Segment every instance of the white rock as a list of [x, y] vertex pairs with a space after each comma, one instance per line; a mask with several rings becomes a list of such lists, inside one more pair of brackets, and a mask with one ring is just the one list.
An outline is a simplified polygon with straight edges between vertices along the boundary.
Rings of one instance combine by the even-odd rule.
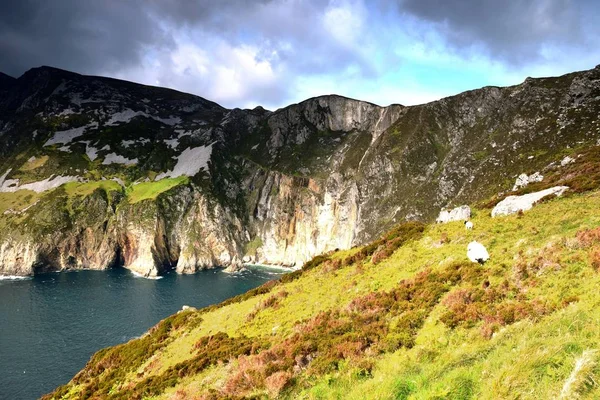
[[574, 162], [576, 160], [570, 157], [571, 156], [567, 156], [560, 161], [561, 166], [565, 166], [569, 164]]
[[481, 264], [485, 263], [489, 258], [489, 254], [485, 247], [480, 243], [476, 241], [473, 241], [468, 244], [467, 252], [467, 256], [469, 260], [473, 262], [477, 262]]
[[515, 191], [521, 188], [526, 186], [531, 183], [537, 182], [541, 182], [542, 181], [544, 177], [539, 173], [541, 172], [535, 172], [535, 173], [529, 176], [524, 173], [520, 174], [516, 180], [512, 190]]
[[445, 223], [453, 221], [461, 221], [461, 220], [465, 221], [469, 219], [471, 215], [471, 211], [469, 206], [464, 205], [459, 207], [455, 208], [450, 211], [443, 209], [441, 210], [439, 215], [435, 222], [440, 223]]
[[491, 213], [492, 217], [514, 214], [520, 211], [526, 211], [532, 208], [534, 203], [548, 196], [552, 195], [561, 196], [568, 187], [566, 186], [558, 186], [540, 191], [519, 196], [508, 196], [494, 207]]

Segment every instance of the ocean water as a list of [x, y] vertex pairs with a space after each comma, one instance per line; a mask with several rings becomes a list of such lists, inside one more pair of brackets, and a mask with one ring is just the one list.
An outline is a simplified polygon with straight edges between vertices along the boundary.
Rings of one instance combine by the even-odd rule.
[[34, 399], [69, 381], [85, 364], [94, 352], [102, 348], [124, 342], [141, 335], [160, 320], [180, 310], [184, 304], [199, 308], [219, 302], [258, 286], [281, 275], [281, 271], [262, 268], [255, 268], [239, 274], [231, 275], [218, 270], [203, 271], [193, 275], [168, 274], [160, 279], [152, 280], [136, 277], [124, 269], [118, 268], [105, 271], [83, 271], [42, 274], [32, 278], [16, 280], [0, 279], [0, 399]]

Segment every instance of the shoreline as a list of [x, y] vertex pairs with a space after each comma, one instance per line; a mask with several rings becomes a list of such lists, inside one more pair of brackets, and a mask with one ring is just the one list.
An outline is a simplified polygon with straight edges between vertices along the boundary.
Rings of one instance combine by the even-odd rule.
[[[224, 271], [228, 268], [220, 267], [215, 267], [215, 269], [223, 271], [223, 272], [233, 274], [241, 272], [246, 269], [265, 269], [290, 273], [298, 270], [302, 268], [289, 267], [281, 265], [254, 263], [242, 263], [242, 270], [236, 271]], [[38, 274], [28, 275], [4, 275], [0, 274], [0, 281], [15, 281], [32, 279]], [[109, 269], [80, 268], [82, 269], [70, 269], [44, 272], [43, 274], [53, 274], [86, 271], [105, 271]], [[165, 275], [151, 276], [145, 276], [137, 272], [120, 266], [136, 278], [140, 278], [152, 280], [161, 280]], [[186, 273], [181, 275], [187, 275]]]
[[245, 263], [242, 265], [246, 268], [260, 268], [277, 270], [280, 271], [291, 272], [301, 269], [299, 268], [282, 266], [282, 265], [265, 264], [255, 263]]

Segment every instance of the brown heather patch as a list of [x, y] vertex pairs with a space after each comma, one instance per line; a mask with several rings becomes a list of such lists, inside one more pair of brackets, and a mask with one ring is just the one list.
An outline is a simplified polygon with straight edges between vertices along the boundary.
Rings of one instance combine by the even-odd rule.
[[403, 280], [396, 288], [388, 292], [376, 292], [354, 299], [346, 308], [322, 312], [314, 317], [296, 325], [292, 334], [284, 340], [255, 355], [239, 357], [237, 370], [230, 376], [223, 390], [225, 396], [244, 396], [259, 390], [265, 390], [271, 393], [278, 388], [273, 386], [276, 381], [282, 385], [281, 390], [285, 391], [286, 385], [301, 375], [317, 376], [338, 370], [342, 361], [350, 362], [366, 374], [370, 373], [368, 356], [397, 350], [401, 347], [412, 347], [417, 333], [433, 308], [452, 287], [463, 282], [477, 282], [482, 274], [482, 267], [468, 263], [457, 263], [439, 271], [424, 271], [412, 279]]
[[589, 255], [589, 261], [591, 266], [598, 272], [600, 272], [600, 246], [595, 246], [590, 250]]
[[536, 319], [553, 311], [557, 307], [542, 299], [527, 300], [523, 292], [506, 281], [495, 287], [485, 284], [480, 287], [471, 287], [458, 289], [449, 294], [442, 303], [447, 307], [447, 311], [440, 317], [441, 321], [451, 328], [462, 327], [472, 327], [475, 323], [482, 322], [481, 332], [484, 337], [490, 338], [498, 328], [527, 318]]
[[532, 260], [526, 260], [520, 251], [518, 259], [513, 268], [512, 279], [518, 287], [535, 286], [535, 279], [548, 271], [559, 271], [561, 268], [561, 248], [559, 244], [550, 243], [538, 252], [538, 254]]
[[400, 224], [384, 235], [380, 239], [365, 246], [359, 251], [353, 255], [345, 258], [342, 263], [343, 266], [351, 265], [370, 257], [373, 264], [376, 264], [389, 257], [391, 254], [405, 243], [411, 240], [414, 240], [420, 237], [426, 226], [419, 222], [412, 221]]
[[583, 247], [588, 247], [594, 244], [600, 244], [600, 227], [596, 228], [588, 229], [577, 232], [576, 238]]

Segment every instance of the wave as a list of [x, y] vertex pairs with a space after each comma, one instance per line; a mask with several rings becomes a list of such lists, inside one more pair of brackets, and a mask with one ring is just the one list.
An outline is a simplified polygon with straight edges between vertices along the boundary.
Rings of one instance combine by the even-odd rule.
[[153, 280], [158, 280], [163, 278], [163, 276], [146, 276], [132, 270], [130, 270], [134, 277], [139, 278], [141, 278]]
[[25, 280], [32, 279], [32, 277], [30, 276], [26, 276], [8, 275], [0, 275], [0, 281], [7, 280]]

